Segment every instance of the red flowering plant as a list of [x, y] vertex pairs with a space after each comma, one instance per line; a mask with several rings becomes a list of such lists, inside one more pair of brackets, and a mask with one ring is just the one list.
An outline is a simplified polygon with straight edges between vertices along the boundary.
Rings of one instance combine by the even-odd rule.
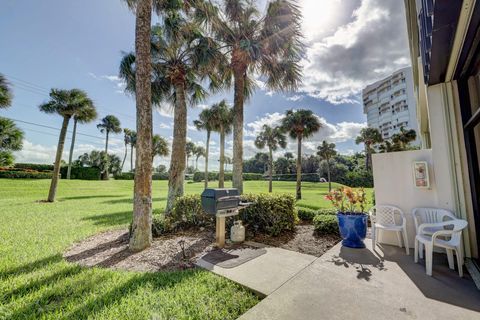
[[325, 197], [325, 199], [331, 201], [332, 205], [337, 209], [340, 214], [363, 214], [367, 200], [366, 193], [363, 187], [355, 190], [349, 187], [340, 187], [329, 192]]

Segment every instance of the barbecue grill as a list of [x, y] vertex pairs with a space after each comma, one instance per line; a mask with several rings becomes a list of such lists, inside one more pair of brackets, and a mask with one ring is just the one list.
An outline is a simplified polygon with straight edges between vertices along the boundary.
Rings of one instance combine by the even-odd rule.
[[250, 203], [241, 202], [240, 193], [239, 195], [238, 189], [232, 188], [217, 188], [219, 189], [208, 188], [203, 191], [201, 198], [202, 209], [208, 214], [215, 215], [216, 217], [216, 238], [218, 247], [222, 248], [225, 243], [225, 219], [226, 217], [238, 215], [240, 209], [247, 207]]

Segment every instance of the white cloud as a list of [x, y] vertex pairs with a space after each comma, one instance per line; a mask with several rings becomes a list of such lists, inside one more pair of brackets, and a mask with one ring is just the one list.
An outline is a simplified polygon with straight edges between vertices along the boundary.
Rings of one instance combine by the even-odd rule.
[[[403, 1], [393, 0], [364, 0], [360, 1], [344, 0], [303, 0], [302, 4], [305, 17], [304, 29], [306, 38], [308, 40], [307, 57], [302, 63], [304, 68], [303, 86], [300, 91], [307, 93], [313, 97], [325, 100], [331, 103], [356, 103], [362, 88], [396, 70], [409, 64], [408, 46], [405, 25]], [[323, 14], [328, 19], [336, 16], [339, 18], [326, 22], [322, 19]], [[318, 24], [326, 24], [325, 28], [321, 29]], [[345, 12], [351, 12], [350, 16], [346, 16]], [[336, 24], [337, 19], [341, 24]]]
[[159, 115], [160, 115], [167, 118], [172, 118], [174, 117], [173, 110], [173, 106], [169, 104], [165, 103], [161, 103], [163, 104], [159, 107], [156, 107], [155, 109]]
[[161, 123], [157, 126], [162, 129], [171, 129], [171, 126], [162, 122], [163, 123]]
[[295, 101], [299, 101], [303, 100], [304, 96], [300, 95], [292, 95], [294, 96], [287, 97], [287, 100], [297, 102]]
[[97, 80], [106, 80], [114, 84], [116, 88], [115, 92], [120, 93], [124, 93], [124, 92], [126, 85], [125, 81], [116, 75], [97, 75], [93, 72], [89, 72], [88, 75], [93, 78]]

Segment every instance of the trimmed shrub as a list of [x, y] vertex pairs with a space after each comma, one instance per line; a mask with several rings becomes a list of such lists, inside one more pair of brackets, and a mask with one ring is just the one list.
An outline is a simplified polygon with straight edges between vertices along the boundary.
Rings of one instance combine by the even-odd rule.
[[14, 163], [14, 168], [21, 169], [28, 169], [38, 171], [53, 171], [54, 167], [53, 165], [47, 164], [42, 164], [24, 163], [16, 163], [15, 165]]
[[336, 216], [327, 214], [317, 214], [313, 219], [313, 223], [315, 231], [319, 234], [337, 235], [339, 234], [337, 218]]
[[288, 230], [293, 230], [298, 220], [297, 211], [295, 207], [295, 198], [289, 194], [250, 194], [242, 196], [242, 200], [246, 202], [252, 202], [252, 204], [243, 210], [243, 218], [247, 225], [251, 225], [256, 230], [261, 231], [273, 236], [277, 236], [282, 232]]
[[169, 179], [169, 175], [168, 172], [164, 172], [160, 173], [154, 173], [152, 176], [152, 180], [167, 180]]
[[[243, 173], [243, 180], [246, 181], [255, 181], [262, 180], [264, 179], [262, 174], [256, 173]], [[193, 181], [195, 182], [199, 182], [204, 181], [205, 176], [205, 172], [198, 172], [198, 171], [193, 174]], [[211, 181], [218, 181], [219, 172], [209, 172], [208, 175], [208, 180]], [[224, 176], [225, 181], [231, 181], [232, 179], [232, 173], [230, 172], [226, 172]]]
[[181, 228], [186, 228], [196, 226], [204, 226], [213, 225], [214, 220], [215, 216], [207, 214], [202, 208], [201, 203], [201, 195], [185, 195], [187, 196], [180, 197], [176, 200], [173, 208], [171, 213], [167, 217], [167, 218], [174, 229]]
[[[301, 181], [308, 182], [319, 182], [320, 180], [320, 175], [316, 173], [303, 173], [301, 177]], [[289, 174], [273, 175], [273, 180], [280, 181], [296, 181], [296, 173], [294, 174]]]
[[[100, 180], [101, 176], [101, 171], [99, 168], [95, 167], [72, 167], [71, 170], [71, 179], [88, 180]], [[67, 175], [68, 167], [61, 167], [60, 171], [62, 179], [66, 179]]]
[[0, 170], [0, 178], [15, 179], [51, 179], [52, 177], [52, 172], [41, 172], [29, 170], [28, 171], [20, 170]]
[[320, 209], [315, 213], [322, 215], [336, 215], [338, 210], [335, 208], [322, 208], [324, 209]]
[[312, 221], [315, 216], [317, 213], [317, 211], [311, 209], [305, 208], [298, 208], [298, 218], [304, 221]]
[[243, 173], [243, 180], [246, 181], [255, 181], [264, 180], [263, 174], [257, 173]]
[[[134, 180], [134, 173], [132, 172], [123, 172], [125, 173], [116, 174], [114, 177], [115, 180]], [[169, 176], [168, 173], [164, 172], [162, 173], [154, 173], [152, 176], [152, 180], [168, 180]]]

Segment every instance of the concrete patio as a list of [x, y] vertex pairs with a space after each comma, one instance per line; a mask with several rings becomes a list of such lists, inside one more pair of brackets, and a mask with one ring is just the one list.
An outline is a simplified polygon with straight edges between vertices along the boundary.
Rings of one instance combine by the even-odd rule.
[[204, 266], [216, 273], [267, 295], [260, 303], [243, 315], [240, 319], [402, 319], [480, 319], [480, 293], [466, 271], [464, 278], [459, 278], [457, 271], [449, 270], [445, 255], [436, 254], [434, 261], [433, 278], [425, 274], [424, 260], [415, 265], [412, 255], [406, 256], [404, 249], [388, 245], [378, 246], [374, 252], [370, 245], [372, 241], [366, 240], [368, 248], [359, 250], [344, 248], [339, 244], [318, 259], [304, 254], [296, 269], [283, 270], [281, 266], [293, 264], [297, 258], [294, 252], [285, 260], [283, 255], [289, 256], [283, 249], [269, 248], [269, 254], [257, 258], [233, 269], [223, 269], [213, 266]]

